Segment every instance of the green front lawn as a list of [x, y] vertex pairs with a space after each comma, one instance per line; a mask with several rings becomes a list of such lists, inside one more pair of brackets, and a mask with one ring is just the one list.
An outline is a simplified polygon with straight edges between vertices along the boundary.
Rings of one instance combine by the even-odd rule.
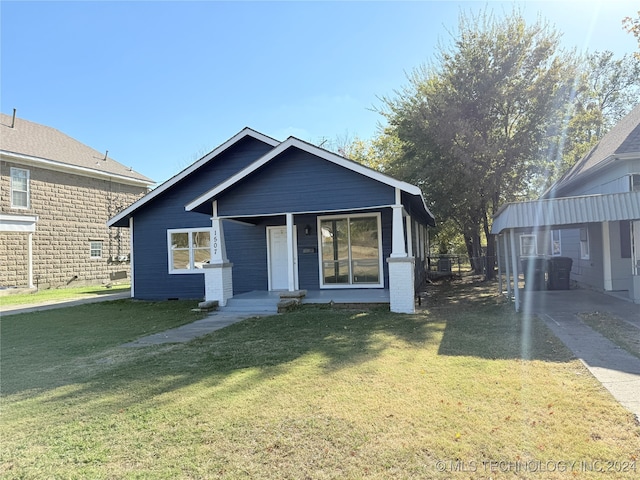
[[5, 293], [0, 296], [0, 306], [19, 305], [45, 303], [94, 297], [103, 295], [128, 292], [130, 289], [130, 284], [123, 284], [121, 285], [115, 285], [109, 288], [102, 286], [88, 286], [68, 288], [59, 288], [45, 289], [24, 293]]
[[[163, 305], [125, 301], [107, 315], [128, 326], [126, 335], [115, 324], [102, 330], [93, 323], [112, 302], [91, 306], [93, 314], [76, 315], [77, 309], [65, 309], [56, 323], [34, 313], [2, 318], [2, 385], [2, 438], [0, 476], [23, 478], [469, 478], [636, 478], [640, 453], [640, 428], [632, 415], [621, 407], [538, 320], [526, 320], [482, 287], [465, 284], [453, 293], [430, 296], [426, 308], [416, 315], [399, 315], [379, 310], [364, 312], [307, 307], [291, 313], [242, 322], [189, 343], [131, 349], [116, 346], [130, 339], [133, 330], [152, 332], [164, 316]], [[79, 338], [83, 322], [101, 341], [90, 345]], [[26, 321], [43, 332], [37, 338], [18, 334]], [[169, 314], [176, 321], [186, 321], [192, 313], [184, 307]], [[45, 363], [56, 376], [55, 382], [46, 373], [27, 375], [29, 371], [42, 369]], [[612, 462], [616, 472], [583, 472], [589, 469], [602, 470]], [[63, 353], [65, 338], [70, 344], [68, 353]], [[151, 307], [143, 315], [138, 304]]]

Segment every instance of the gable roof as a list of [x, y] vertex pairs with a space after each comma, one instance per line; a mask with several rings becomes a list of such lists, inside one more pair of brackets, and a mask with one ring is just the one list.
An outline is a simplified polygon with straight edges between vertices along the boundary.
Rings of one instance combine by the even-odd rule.
[[144, 196], [108, 221], [107, 225], [112, 226], [118, 222], [130, 216], [138, 209], [180, 181], [192, 174], [213, 159], [243, 139], [249, 137], [254, 138], [273, 147], [278, 146], [278, 141], [250, 128], [246, 127], [245, 128], [207, 154]]
[[551, 187], [540, 198], [548, 198], [559, 194], [568, 187], [584, 178], [595, 174], [617, 158], [640, 158], [640, 103], [619, 122], [580, 160], [570, 169]]
[[431, 224], [435, 224], [435, 218], [426, 205], [420, 188], [411, 184], [401, 181], [341, 156], [293, 137], [289, 138], [248, 166], [230, 177], [226, 180], [198, 197], [185, 206], [186, 211], [197, 211], [201, 206], [250, 175], [290, 148], [297, 148], [311, 154], [362, 175], [405, 192], [417, 199], [419, 207], [429, 218]]
[[17, 118], [4, 114], [0, 114], [0, 152], [5, 156], [14, 158], [18, 162], [25, 162], [45, 168], [60, 170], [91, 177], [117, 179], [123, 182], [144, 186], [148, 186], [154, 183], [151, 179], [118, 162], [102, 153], [74, 139], [54, 128]]

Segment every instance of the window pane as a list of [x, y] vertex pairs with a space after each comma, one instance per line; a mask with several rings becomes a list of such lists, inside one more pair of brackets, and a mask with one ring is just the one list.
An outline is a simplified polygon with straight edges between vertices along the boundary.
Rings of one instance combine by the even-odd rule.
[[367, 218], [353, 218], [350, 223], [352, 266], [353, 283], [379, 283], [379, 259], [378, 236], [377, 219], [369, 217]]
[[182, 233], [171, 233], [171, 240], [172, 269], [177, 270], [190, 269], [189, 237], [189, 233], [186, 232]]
[[188, 248], [189, 246], [188, 233], [172, 233], [171, 236], [172, 249], [179, 248]]
[[28, 207], [28, 194], [25, 192], [17, 191], [13, 191], [12, 194], [12, 205], [15, 207]]
[[349, 284], [348, 259], [348, 224], [346, 219], [337, 219], [335, 220], [321, 220], [322, 249], [323, 275], [325, 284]]
[[210, 245], [210, 232], [206, 231], [199, 232], [193, 232], [193, 248], [208, 248]]

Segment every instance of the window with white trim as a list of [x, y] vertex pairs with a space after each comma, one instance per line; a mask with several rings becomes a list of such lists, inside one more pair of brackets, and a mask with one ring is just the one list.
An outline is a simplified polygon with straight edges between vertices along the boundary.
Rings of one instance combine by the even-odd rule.
[[11, 192], [11, 208], [28, 209], [30, 206], [29, 181], [30, 174], [29, 170], [13, 167], [10, 168], [11, 186], [10, 188]]
[[520, 250], [521, 256], [537, 256], [537, 246], [536, 235], [529, 234], [527, 235], [520, 235]]
[[580, 228], [580, 243], [581, 259], [590, 259], [589, 241], [588, 228]]
[[211, 259], [210, 243], [211, 233], [211, 229], [176, 229], [167, 231], [168, 251], [168, 259], [169, 273], [202, 273], [203, 266], [209, 263]]
[[93, 259], [100, 259], [102, 258], [103, 250], [103, 241], [97, 240], [91, 240], [90, 243], [90, 258]]
[[640, 174], [631, 174], [630, 177], [630, 191], [632, 192], [636, 191], [640, 191]]
[[320, 282], [322, 287], [378, 287], [383, 285], [381, 222], [380, 213], [374, 215], [368, 214], [358, 214], [343, 216], [327, 216], [318, 218], [321, 253], [321, 263]]
[[559, 256], [562, 254], [561, 247], [561, 230], [557, 229], [555, 230], [551, 230], [550, 235], [551, 233], [551, 256]]

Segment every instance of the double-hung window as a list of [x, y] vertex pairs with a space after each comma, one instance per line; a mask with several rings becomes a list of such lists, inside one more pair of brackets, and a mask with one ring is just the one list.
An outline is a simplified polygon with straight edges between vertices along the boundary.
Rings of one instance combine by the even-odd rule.
[[168, 248], [168, 259], [169, 273], [203, 273], [202, 269], [204, 265], [209, 263], [211, 259], [210, 243], [211, 229], [201, 228], [199, 229], [184, 229], [168, 230], [167, 234]]
[[580, 228], [580, 250], [582, 259], [589, 259], [590, 257], [589, 241], [588, 228]]
[[103, 241], [97, 240], [91, 240], [90, 243], [90, 258], [93, 259], [100, 259], [102, 258], [103, 246]]
[[27, 209], [30, 208], [29, 181], [29, 170], [11, 167], [10, 169], [11, 183], [11, 208]]
[[529, 234], [527, 235], [520, 235], [520, 246], [521, 256], [537, 256], [537, 246], [536, 235]]
[[561, 245], [561, 230], [557, 229], [551, 231], [551, 256], [559, 256], [562, 254]]

